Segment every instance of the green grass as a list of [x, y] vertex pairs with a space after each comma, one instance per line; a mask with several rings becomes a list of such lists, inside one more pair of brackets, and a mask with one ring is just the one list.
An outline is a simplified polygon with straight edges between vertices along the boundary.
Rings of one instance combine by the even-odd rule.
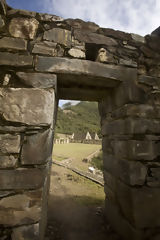
[[53, 150], [53, 158], [57, 158], [56, 157], [64, 159], [71, 158], [77, 159], [78, 160], [82, 160], [87, 157], [94, 152], [101, 148], [101, 145], [91, 144], [74, 143], [70, 143], [68, 144], [55, 144]]

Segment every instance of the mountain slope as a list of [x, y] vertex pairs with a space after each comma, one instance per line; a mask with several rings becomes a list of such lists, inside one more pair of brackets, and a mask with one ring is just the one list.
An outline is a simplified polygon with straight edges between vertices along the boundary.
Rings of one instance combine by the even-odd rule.
[[68, 104], [63, 105], [63, 108], [59, 108], [58, 111], [57, 121], [56, 128], [56, 132], [60, 133], [71, 134], [74, 132], [79, 133], [86, 133], [87, 131], [100, 133], [100, 120], [98, 110], [98, 104], [95, 102], [79, 102], [78, 104], [73, 106], [68, 103]]

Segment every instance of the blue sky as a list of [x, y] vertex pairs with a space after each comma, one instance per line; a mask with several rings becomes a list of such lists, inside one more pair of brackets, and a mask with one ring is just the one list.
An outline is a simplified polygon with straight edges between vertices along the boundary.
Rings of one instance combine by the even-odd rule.
[[150, 33], [160, 25], [160, 0], [6, 0], [8, 4], [14, 8], [23, 9], [32, 11], [43, 12], [52, 14], [60, 16], [64, 18], [78, 18], [82, 19], [86, 21], [92, 21], [103, 27], [116, 29], [127, 32], [131, 32], [136, 33], [141, 35], [145, 35]]

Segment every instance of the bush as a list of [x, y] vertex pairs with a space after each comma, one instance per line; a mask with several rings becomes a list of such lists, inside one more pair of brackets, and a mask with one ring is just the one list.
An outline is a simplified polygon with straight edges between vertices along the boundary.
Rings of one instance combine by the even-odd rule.
[[103, 171], [103, 155], [102, 150], [97, 157], [93, 157], [91, 161], [91, 164], [96, 168], [102, 171]]

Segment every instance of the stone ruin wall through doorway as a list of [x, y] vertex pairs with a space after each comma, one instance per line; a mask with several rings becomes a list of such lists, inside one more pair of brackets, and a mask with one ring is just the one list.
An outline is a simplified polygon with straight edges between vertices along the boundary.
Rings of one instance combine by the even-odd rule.
[[93, 23], [70, 19], [64, 20], [60, 17], [21, 10], [15, 10], [6, 5], [5, 0], [0, 0], [0, 7], [0, 233], [1, 237], [8, 234], [12, 240], [26, 239], [43, 240], [46, 223], [47, 202], [54, 130], [58, 99], [98, 101], [103, 139], [105, 191], [106, 195], [106, 216], [116, 231], [125, 239], [137, 240], [150, 239], [155, 240], [160, 238], [160, 99], [160, 36], [154, 34], [143, 37], [109, 29], [101, 28]]

